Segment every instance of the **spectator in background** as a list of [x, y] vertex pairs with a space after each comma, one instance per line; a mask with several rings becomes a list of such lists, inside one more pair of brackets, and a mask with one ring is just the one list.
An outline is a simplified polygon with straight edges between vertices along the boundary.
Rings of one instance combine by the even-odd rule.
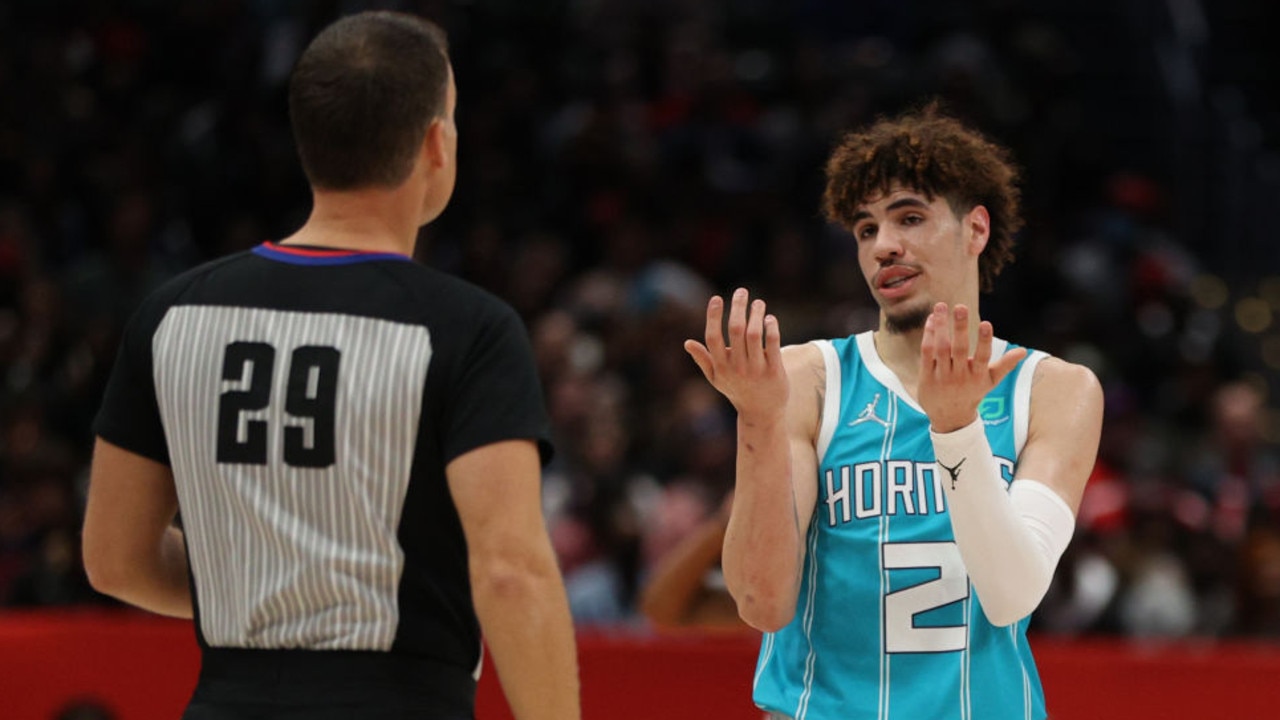
[[1234, 635], [1275, 639], [1280, 637], [1280, 529], [1274, 524], [1259, 524], [1250, 531], [1240, 551], [1239, 586], [1235, 597], [1237, 601], [1235, 620], [1231, 630]]
[[1209, 410], [1209, 428], [1186, 461], [1188, 486], [1206, 504], [1199, 518], [1205, 529], [1224, 542], [1236, 545], [1244, 539], [1251, 521], [1267, 518], [1280, 518], [1280, 460], [1274, 447], [1265, 441], [1265, 397], [1255, 384], [1237, 381], [1222, 384], [1212, 393]]
[[722, 549], [732, 505], [731, 493], [713, 512], [703, 513], [704, 517], [669, 547], [656, 550], [654, 554], [660, 559], [652, 565], [644, 585], [640, 608], [644, 616], [657, 627], [665, 629], [682, 628], [747, 630], [748, 626], [740, 619], [736, 605], [725, 584], [721, 564]]

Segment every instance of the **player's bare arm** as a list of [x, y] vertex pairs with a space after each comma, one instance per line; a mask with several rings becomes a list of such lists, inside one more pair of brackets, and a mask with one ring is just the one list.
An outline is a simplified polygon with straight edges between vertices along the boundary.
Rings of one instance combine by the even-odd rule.
[[710, 383], [728, 399], [738, 411], [738, 444], [734, 503], [725, 537], [723, 561], [726, 583], [744, 621], [758, 629], [771, 632], [787, 624], [794, 613], [804, 555], [804, 539], [817, 495], [815, 442], [825, 376], [821, 351], [810, 345], [781, 348], [777, 319], [769, 314], [763, 300], [750, 301], [747, 291], [739, 288], [732, 296], [726, 334], [721, 330], [724, 310], [723, 299], [713, 296], [708, 305], [704, 345], [690, 339], [684, 345]]
[[960, 304], [953, 309], [940, 302], [929, 317], [922, 337], [919, 398], [930, 418], [932, 438], [940, 472], [947, 473], [944, 483], [955, 540], [988, 620], [999, 627], [1019, 621], [1035, 609], [1047, 589], [1057, 563], [1073, 532], [1075, 512], [1098, 447], [1103, 402], [1097, 380], [1087, 369], [1049, 358], [1035, 368], [1027, 443], [1020, 454], [1015, 481], [1007, 490], [992, 456], [982, 423], [977, 416], [977, 403], [1027, 355], [1024, 349], [1014, 349], [997, 358], [991, 358], [992, 332], [989, 322], [979, 324], [975, 351], [969, 353], [969, 311]]
[[91, 478], [82, 536], [84, 563], [90, 582], [98, 591], [147, 610], [168, 616], [192, 618], [192, 609], [185, 544], [182, 532], [172, 524], [179, 506], [170, 467], [99, 439], [96, 443], [91, 468]]
[[465, 533], [474, 605], [508, 702], [517, 720], [573, 720], [580, 717], [578, 675], [573, 630], [565, 591], [541, 512], [539, 458], [533, 441], [513, 440], [483, 446], [455, 458], [446, 468], [449, 486]]
[[1037, 366], [1032, 388], [1030, 418], [1027, 441], [1020, 457], [1016, 473], [1017, 478], [1035, 480], [1053, 489], [1069, 506], [1073, 513], [1077, 512], [1089, 477], [1094, 467], [1100, 439], [1104, 404], [1102, 388], [1095, 374], [1086, 367], [1056, 358], [1048, 358]]

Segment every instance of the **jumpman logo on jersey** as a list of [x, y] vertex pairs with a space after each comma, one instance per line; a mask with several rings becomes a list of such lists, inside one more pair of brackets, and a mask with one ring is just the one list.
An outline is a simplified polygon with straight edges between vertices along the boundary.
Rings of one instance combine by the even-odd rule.
[[864, 422], [874, 422], [879, 424], [886, 428], [889, 428], [889, 422], [881, 418], [876, 415], [876, 407], [880, 398], [880, 394], [876, 393], [873, 398], [858, 415], [855, 420], [848, 423], [849, 426], [854, 426]]
[[940, 461], [936, 461], [938, 465], [948, 472], [951, 478], [951, 484], [952, 490], [956, 490], [956, 485], [960, 472], [961, 467], [966, 458], [963, 458], [952, 467], [947, 466]]

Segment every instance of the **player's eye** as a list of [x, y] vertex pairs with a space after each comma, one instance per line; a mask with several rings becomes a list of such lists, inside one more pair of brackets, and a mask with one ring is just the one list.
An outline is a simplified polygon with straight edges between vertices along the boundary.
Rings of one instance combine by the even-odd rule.
[[912, 226], [921, 224], [924, 220], [923, 216], [916, 214], [905, 215], [902, 221], [904, 225]]
[[856, 237], [860, 240], [866, 240], [874, 238], [877, 231], [877, 226], [873, 224], [866, 224], [859, 228], [856, 233]]

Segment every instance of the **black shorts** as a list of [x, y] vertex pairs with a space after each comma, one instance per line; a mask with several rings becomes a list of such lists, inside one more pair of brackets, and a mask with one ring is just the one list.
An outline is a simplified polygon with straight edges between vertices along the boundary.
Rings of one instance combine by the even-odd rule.
[[372, 720], [473, 720], [476, 682], [467, 670], [428, 659], [383, 652], [205, 649], [197, 686], [183, 718], [189, 720], [342, 720], [358, 718]]

